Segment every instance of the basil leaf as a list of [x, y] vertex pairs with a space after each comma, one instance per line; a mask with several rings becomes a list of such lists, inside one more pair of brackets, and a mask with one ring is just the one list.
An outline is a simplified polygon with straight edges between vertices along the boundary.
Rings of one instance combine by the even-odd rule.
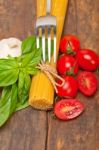
[[27, 54], [26, 54], [22, 56], [21, 64], [23, 68], [24, 67], [29, 64], [32, 60], [34, 56], [34, 53], [32, 52]]
[[28, 95], [29, 92], [31, 80], [29, 75], [25, 75], [24, 78], [24, 82], [25, 80], [23, 88], [21, 89], [23, 89], [20, 96], [22, 96], [19, 98], [21, 98], [19, 102], [17, 103], [16, 110], [14, 111], [18, 111], [25, 108], [29, 106], [28, 102], [29, 94]]
[[11, 100], [10, 104], [11, 102], [10, 107], [10, 114], [11, 114], [15, 111], [18, 99], [18, 94], [17, 96], [18, 92], [17, 83], [16, 83], [12, 85], [11, 94]]
[[6, 103], [6, 99], [8, 99], [10, 90], [12, 89], [8, 87], [4, 87], [2, 91], [2, 93], [0, 101], [0, 108]]
[[29, 75], [26, 73], [24, 73], [24, 79], [25, 79], [23, 92], [22, 93], [22, 100], [21, 101], [23, 105], [24, 103], [24, 102], [28, 100], [30, 87], [31, 83], [31, 79]]
[[31, 52], [34, 48], [35, 50], [36, 44], [36, 37], [32, 36], [27, 38], [22, 42], [22, 48], [21, 46], [22, 50], [22, 54], [25, 54]]
[[16, 62], [16, 59], [0, 59], [0, 87], [12, 85], [13, 84], [17, 81], [19, 72], [17, 60]]
[[40, 49], [37, 49], [33, 50], [33, 52], [26, 54], [22, 56], [22, 67], [26, 67], [27, 64], [27, 66], [31, 66], [35, 67], [41, 60], [41, 50]]
[[9, 70], [18, 68], [18, 64], [15, 58], [11, 58], [13, 59], [0, 59], [0, 71], [5, 70]]
[[30, 74], [29, 76], [26, 72], [24, 75], [25, 79], [25, 84], [24, 88], [25, 86], [25, 91], [29, 92], [30, 87], [31, 83], [31, 81]]
[[24, 106], [25, 101], [29, 100], [28, 99], [28, 95], [30, 87], [31, 81], [30, 75], [27, 74], [25, 70], [24, 72], [20, 72], [19, 76], [18, 85], [18, 93], [19, 101], [21, 105], [23, 104]]
[[9, 96], [10, 97], [6, 98], [6, 102], [4, 106], [1, 108], [0, 109], [0, 127], [6, 122], [10, 115], [10, 103], [11, 99], [10, 94], [9, 92]]
[[16, 110], [14, 111], [18, 111], [26, 108], [29, 106], [28, 101], [24, 101], [26, 102], [24, 103], [23, 104], [19, 102], [18, 104], [17, 102]]
[[[7, 87], [11, 90], [5, 89], [3, 96], [3, 99], [5, 96], [5, 102], [4, 104], [2, 99], [1, 103], [2, 108], [1, 106], [0, 108], [0, 127], [4, 124], [15, 110], [16, 109], [17, 99], [17, 87], [16, 83], [12, 86]], [[7, 96], [6, 98], [5, 94], [6, 92]], [[6, 91], [7, 90], [9, 91]]]
[[26, 67], [26, 70], [29, 75], [36, 75], [38, 71], [38, 69], [36, 68], [30, 67]]
[[20, 105], [24, 105], [25, 102], [28, 101], [28, 93], [24, 91], [22, 97], [22, 99], [20, 103], [22, 104]]
[[19, 72], [19, 70], [17, 67], [16, 69], [8, 70], [3, 70], [1, 71], [0, 69], [0, 87], [8, 86], [13, 84], [17, 81]]
[[42, 58], [41, 54], [42, 56], [42, 52], [41, 49], [35, 49], [35, 52], [32, 59], [28, 65], [26, 66], [32, 66], [30, 67], [34, 66], [34, 67], [38, 65]]
[[24, 75], [22, 71], [20, 71], [18, 81], [18, 98], [20, 102], [22, 98], [22, 94], [24, 89]]

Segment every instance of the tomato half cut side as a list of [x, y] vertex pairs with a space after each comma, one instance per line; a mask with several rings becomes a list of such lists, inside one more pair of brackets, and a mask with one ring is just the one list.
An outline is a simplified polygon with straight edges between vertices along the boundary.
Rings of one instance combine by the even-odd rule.
[[57, 117], [58, 118], [65, 121], [66, 120], [70, 120], [75, 118], [79, 116], [84, 110], [84, 104], [77, 99], [63, 99], [59, 101], [55, 104], [54, 111], [54, 112]]
[[95, 94], [96, 90], [97, 90], [98, 82], [96, 77], [94, 73], [85, 71], [84, 71], [80, 73], [77, 78], [78, 82], [78, 87], [81, 92], [85, 95], [88, 96], [93, 96], [91, 95]]

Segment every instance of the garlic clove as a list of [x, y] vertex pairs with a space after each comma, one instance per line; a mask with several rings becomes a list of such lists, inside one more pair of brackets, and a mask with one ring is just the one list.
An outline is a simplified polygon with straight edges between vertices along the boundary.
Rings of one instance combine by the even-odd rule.
[[19, 39], [11, 37], [12, 38], [7, 39], [7, 43], [10, 48], [13, 48], [14, 46], [18, 46], [17, 47], [21, 45], [22, 43]]
[[9, 55], [12, 57], [17, 57], [21, 56], [22, 51], [21, 50], [21, 45], [22, 43], [19, 39], [11, 37], [11, 39], [10, 37], [7, 41], [7, 43], [10, 49], [9, 50]]
[[17, 57], [21, 56], [22, 52], [21, 50], [21, 46], [22, 42], [18, 39], [13, 37], [10, 38], [1, 40], [0, 43], [0, 58], [7, 58], [9, 56], [13, 57]]
[[0, 58], [7, 58], [9, 52], [9, 48], [5, 40], [1, 40], [0, 43]]

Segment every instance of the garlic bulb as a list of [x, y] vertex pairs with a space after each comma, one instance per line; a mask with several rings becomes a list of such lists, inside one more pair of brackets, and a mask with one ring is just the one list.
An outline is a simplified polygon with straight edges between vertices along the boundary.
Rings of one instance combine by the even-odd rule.
[[0, 42], [0, 58], [7, 58], [9, 56], [13, 57], [17, 57], [21, 56], [22, 51], [21, 50], [21, 46], [22, 42], [18, 39], [13, 37], [12, 38], [4, 39], [3, 38]]

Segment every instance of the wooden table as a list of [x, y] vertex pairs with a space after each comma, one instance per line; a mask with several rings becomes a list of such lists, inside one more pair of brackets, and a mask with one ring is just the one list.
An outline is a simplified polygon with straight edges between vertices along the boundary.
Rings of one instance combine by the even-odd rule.
[[[30, 107], [26, 109], [19, 112], [15, 113], [7, 123], [7, 124], [0, 129], [0, 150], [99, 150], [99, 91], [92, 97], [88, 98], [79, 93], [78, 96], [86, 105], [86, 110], [81, 116], [74, 120], [67, 122], [62, 122], [56, 119], [53, 119], [53, 113], [51, 112], [39, 111], [35, 110]], [[69, 0], [69, 4], [68, 11], [64, 27], [64, 31], [63, 34], [71, 33], [75, 34], [80, 38], [82, 47], [94, 49], [99, 55], [99, 0]], [[25, 37], [29, 34], [33, 34], [34, 30], [36, 15], [36, 0], [0, 0], [0, 38], [15, 36], [21, 39]]]

